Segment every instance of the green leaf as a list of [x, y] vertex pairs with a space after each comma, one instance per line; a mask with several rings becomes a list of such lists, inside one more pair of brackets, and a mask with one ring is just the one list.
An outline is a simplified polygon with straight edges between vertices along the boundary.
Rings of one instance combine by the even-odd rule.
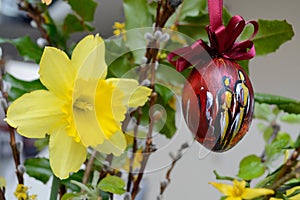
[[74, 191], [79, 192], [80, 192], [80, 187], [72, 182], [72, 181], [76, 181], [78, 182], [82, 181], [83, 176], [84, 174], [84, 170], [79, 170], [78, 172], [74, 173], [70, 176], [69, 177], [69, 178], [61, 180], [61, 184], [65, 185], [66, 187], [67, 188], [74, 192]]
[[160, 84], [155, 84], [155, 91], [161, 96], [164, 103], [164, 104], [168, 104], [169, 100], [170, 101], [173, 96], [174, 98], [174, 93], [168, 88]]
[[30, 176], [40, 181], [45, 184], [48, 182], [49, 178], [53, 175], [50, 166], [49, 160], [45, 158], [31, 158], [25, 160], [24, 165], [26, 169], [26, 173]]
[[239, 171], [237, 176], [241, 178], [246, 180], [250, 180], [256, 178], [257, 178], [263, 175], [265, 171], [265, 165], [261, 162], [261, 158], [260, 158], [255, 155], [249, 155], [241, 160], [239, 167]]
[[24, 94], [32, 91], [41, 89], [45, 89], [45, 88], [39, 80], [30, 81], [30, 82], [20, 80], [16, 78], [11, 75], [7, 74], [5, 74], [3, 78], [3, 79], [11, 84], [11, 88], [9, 92], [9, 100], [12, 101], [18, 98]]
[[105, 40], [105, 45], [106, 49], [105, 58], [106, 62], [108, 65], [108, 77], [117, 77], [119, 78], [125, 75], [134, 65], [135, 64], [131, 62], [132, 58], [132, 55], [130, 51], [125, 45], [122, 38], [118, 37], [119, 38], [109, 39]]
[[276, 51], [281, 45], [287, 41], [291, 40], [294, 35], [293, 29], [291, 25], [285, 20], [281, 21], [277, 20], [264, 20], [260, 19], [259, 21], [258, 19], [259, 26], [259, 30], [257, 34], [253, 40], [255, 47], [257, 56], [258, 55], [265, 55]]
[[284, 132], [279, 132], [275, 139], [269, 144], [266, 145], [266, 151], [267, 161], [270, 162], [277, 159], [279, 156], [279, 155], [284, 153], [283, 149], [289, 145], [291, 141], [291, 138], [289, 134]]
[[215, 169], [213, 172], [217, 180], [224, 180], [233, 181], [236, 179], [234, 177], [224, 176], [219, 175], [217, 171]]
[[83, 31], [84, 29], [80, 20], [76, 16], [72, 14], [68, 14], [64, 21], [63, 29], [66, 34], [72, 33], [75, 32]]
[[68, 200], [73, 199], [80, 196], [82, 194], [70, 193], [66, 193], [62, 196], [61, 200]]
[[297, 148], [300, 147], [300, 134], [299, 134], [296, 140], [293, 145], [293, 148]]
[[37, 63], [39, 63], [41, 57], [43, 52], [43, 49], [39, 47], [36, 43], [33, 42], [29, 36], [23, 36], [25, 37], [21, 37], [14, 39], [10, 39], [0, 38], [0, 44], [3, 43], [9, 43], [16, 46], [17, 49], [20, 55], [23, 56], [24, 60], [27, 61], [29, 60], [34, 61]]
[[300, 114], [292, 114], [286, 113], [280, 117], [280, 120], [284, 122], [289, 123], [295, 124], [296, 123], [300, 123]]
[[103, 179], [102, 179], [98, 185], [98, 188], [103, 191], [108, 192], [115, 194], [120, 194], [118, 195], [125, 193], [125, 188], [124, 190], [125, 184], [124, 180], [119, 177], [115, 176], [108, 176]]
[[93, 0], [67, 0], [71, 7], [73, 11], [75, 11], [83, 20], [84, 21], [90, 22], [94, 20], [94, 14], [98, 3]]
[[280, 109], [288, 113], [300, 114], [300, 101], [293, 99], [285, 97], [274, 95], [269, 94], [255, 93], [255, 101], [259, 103], [272, 104], [277, 105], [279, 109]]
[[205, 12], [206, 4], [206, 0], [196, 0], [198, 1], [192, 0], [184, 0], [182, 4], [178, 9], [178, 13], [179, 17], [177, 15], [179, 21], [181, 21], [185, 19], [186, 17], [191, 16], [198, 16], [199, 14], [200, 13]]
[[262, 103], [259, 103], [255, 102], [254, 111], [254, 117], [258, 119], [261, 119], [266, 121], [270, 121], [272, 116], [272, 112], [270, 106], [270, 105]]
[[65, 51], [67, 51], [67, 45], [66, 43], [68, 38], [63, 35], [60, 29], [59, 30], [55, 22], [49, 13], [47, 8], [43, 14], [46, 23], [42, 25], [43, 27], [46, 31], [49, 37], [49, 38], [51, 45], [59, 48]]
[[148, 6], [148, 1], [146, 0], [124, 0], [123, 2], [125, 18], [126, 18], [126, 28], [127, 30], [135, 28], [137, 28], [152, 27], [153, 22], [152, 19]]

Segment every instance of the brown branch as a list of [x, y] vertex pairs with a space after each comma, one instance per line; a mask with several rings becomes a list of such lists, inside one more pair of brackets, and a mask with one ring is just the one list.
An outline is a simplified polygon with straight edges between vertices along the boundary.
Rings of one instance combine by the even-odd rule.
[[46, 30], [43, 26], [44, 23], [45, 25], [45, 20], [41, 12], [36, 8], [32, 6], [33, 5], [23, 0], [21, 0], [19, 4], [18, 5], [19, 9], [26, 12], [29, 17], [36, 22], [37, 26], [38, 29], [41, 34], [42, 37], [47, 40], [48, 44], [52, 44], [49, 36]]
[[[18, 170], [18, 166], [21, 164], [20, 159], [20, 153], [17, 147], [17, 144], [15, 136], [14, 128], [7, 124], [9, 133], [10, 135], [10, 144], [12, 152], [13, 157], [15, 164], [16, 173], [19, 185], [20, 184], [24, 184], [24, 182], [23, 173]], [[2, 97], [5, 102], [6, 103], [2, 102], [1, 105], [4, 111], [5, 115], [7, 114], [8, 104], [9, 103], [8, 99], [8, 95], [7, 91], [4, 91], [3, 79], [4, 69], [4, 62], [1, 58], [0, 68], [1, 66], [0, 81], [0, 89], [2, 96]]]
[[0, 200], [5, 200], [6, 199], [5, 196], [5, 188], [1, 189], [3, 188], [0, 188]]
[[89, 183], [88, 182], [92, 169], [93, 165], [97, 152], [98, 151], [94, 150], [93, 151], [86, 165], [86, 167], [82, 181], [83, 184]]
[[188, 149], [189, 145], [188, 143], [184, 143], [178, 151], [176, 156], [174, 156], [171, 154], [170, 154], [172, 159], [173, 159], [171, 166], [168, 170], [165, 177], [166, 179], [166, 181], [161, 182], [160, 187], [160, 195], [164, 195], [163, 194], [165, 191], [168, 185], [171, 181], [171, 173], [173, 170], [176, 164], [182, 157], [183, 152], [187, 147]]
[[[147, 49], [145, 55], [147, 59], [146, 67], [142, 68], [143, 72], [140, 72], [140, 81], [144, 80], [145, 75], [148, 70], [148, 66], [150, 66], [151, 81], [150, 88], [152, 89], [152, 93], [150, 99], [150, 108], [156, 103], [157, 95], [154, 89], [155, 83], [155, 67], [159, 50], [159, 46], [160, 44], [159, 40], [154, 39], [147, 44]], [[143, 151], [143, 158], [141, 163], [141, 167], [137, 178], [134, 182], [133, 188], [131, 194], [133, 200], [134, 200], [139, 190], [139, 184], [143, 177], [146, 166], [150, 155], [155, 149], [152, 143], [152, 134], [154, 126], [154, 121], [152, 121], [153, 117], [154, 111], [150, 110], [149, 117], [149, 126], [147, 136], [146, 145]], [[176, 1], [176, 4], [174, 4], [174, 0], [158, 0], [157, 5], [156, 17], [155, 24], [155, 29], [153, 35], [157, 30], [161, 30], [165, 25], [167, 21], [170, 17], [175, 12], [176, 8], [180, 5], [181, 1]]]
[[138, 148], [137, 143], [138, 128], [140, 124], [142, 115], [142, 110], [140, 106], [137, 110], [137, 119], [134, 129], [133, 145], [132, 154], [130, 159], [129, 174], [128, 172], [127, 188], [127, 192], [130, 192], [132, 180], [133, 180], [133, 175], [132, 170], [133, 172], [133, 165], [135, 156], [135, 152], [136, 154]]

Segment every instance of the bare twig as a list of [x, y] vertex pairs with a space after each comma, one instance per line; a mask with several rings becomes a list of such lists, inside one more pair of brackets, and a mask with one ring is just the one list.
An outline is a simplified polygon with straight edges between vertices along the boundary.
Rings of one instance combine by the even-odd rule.
[[173, 156], [171, 153], [170, 155], [173, 160], [171, 165], [167, 172], [165, 177], [166, 179], [166, 181], [162, 181], [160, 184], [160, 195], [164, 195], [163, 194], [165, 191], [167, 187], [171, 181], [171, 173], [175, 166], [178, 161], [182, 158], [183, 152], [183, 151], [189, 147], [189, 145], [188, 143], [184, 143], [178, 151], [176, 156]]
[[95, 159], [95, 157], [97, 153], [96, 149], [95, 151], [94, 149], [93, 152], [92, 152], [90, 157], [86, 165], [86, 167], [82, 181], [83, 185], [84, 184], [88, 183], [89, 178], [91, 173], [93, 164]]
[[[150, 155], [155, 149], [152, 143], [152, 134], [154, 126], [154, 121], [150, 120], [153, 118], [154, 111], [150, 110], [149, 117], [149, 126], [146, 143], [145, 149], [143, 151], [143, 158], [141, 163], [141, 167], [137, 178], [134, 183], [131, 194], [134, 200], [139, 190], [139, 184], [143, 177], [144, 172]], [[174, 13], [176, 8], [180, 5], [181, 1], [176, 0], [176, 4], [174, 0], [158, 0], [157, 5], [156, 17], [154, 34], [157, 30], [161, 30], [165, 25], [167, 21], [170, 17]], [[145, 55], [147, 59], [147, 65], [150, 66], [151, 81], [150, 86], [153, 92], [150, 98], [150, 108], [155, 104], [157, 97], [154, 86], [155, 82], [155, 67], [159, 50], [159, 46], [160, 44], [158, 40], [154, 39], [149, 42]], [[140, 79], [146, 77], [145, 74], [147, 73], [146, 66], [140, 74]]]
[[[7, 124], [9, 133], [10, 135], [10, 144], [12, 151], [13, 157], [15, 164], [16, 173], [19, 185], [20, 184], [24, 184], [24, 182], [23, 173], [22, 173], [18, 170], [18, 166], [21, 164], [20, 159], [20, 153], [17, 147], [17, 144], [15, 136], [14, 128]], [[1, 105], [5, 113], [5, 116], [7, 113], [8, 105], [9, 103], [8, 98], [8, 94], [6, 90], [5, 92], [3, 81], [4, 67], [4, 63], [2, 59], [1, 58], [0, 68], [1, 66], [0, 83], [0, 89], [2, 96], [2, 100], [5, 102], [1, 102]]]
[[45, 20], [41, 12], [36, 8], [32, 6], [33, 5], [23, 0], [21, 0], [19, 4], [18, 5], [19, 9], [25, 11], [30, 18], [36, 22], [37, 26], [38, 29], [41, 34], [42, 37], [47, 40], [48, 44], [52, 44], [52, 43], [48, 34], [46, 30], [43, 25], [44, 23], [45, 25]]
[[3, 188], [0, 188], [0, 200], [5, 200], [5, 188], [1, 189]]

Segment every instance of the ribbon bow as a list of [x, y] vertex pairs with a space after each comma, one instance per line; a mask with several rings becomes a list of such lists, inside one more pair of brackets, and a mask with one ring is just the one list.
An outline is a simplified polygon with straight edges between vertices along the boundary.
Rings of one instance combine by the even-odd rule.
[[[176, 66], [177, 71], [182, 71], [188, 67], [201, 63], [202, 59], [201, 53], [208, 52], [211, 57], [221, 57], [229, 59], [238, 60], [247, 60], [253, 58], [256, 54], [254, 45], [251, 39], [257, 34], [258, 30], [258, 23], [255, 21], [245, 21], [240, 15], [233, 16], [229, 22], [226, 27], [222, 23], [222, 11], [223, 1], [221, 0], [218, 1], [214, 0], [208, 0], [208, 8], [210, 21], [210, 25], [206, 27], [210, 43], [210, 47], [201, 39], [197, 41], [190, 46], [184, 47], [176, 50], [170, 53], [167, 58], [170, 63]], [[253, 25], [254, 30], [251, 36], [246, 40], [240, 42], [236, 42], [237, 38], [240, 36], [244, 29], [248, 24]]]

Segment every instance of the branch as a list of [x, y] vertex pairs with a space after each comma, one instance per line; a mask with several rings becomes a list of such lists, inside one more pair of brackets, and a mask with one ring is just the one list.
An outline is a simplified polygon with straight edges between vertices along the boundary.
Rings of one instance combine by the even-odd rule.
[[[150, 155], [155, 149], [152, 143], [152, 134], [154, 126], [154, 121], [151, 120], [155, 111], [150, 111], [149, 116], [149, 126], [145, 148], [143, 152], [143, 159], [141, 163], [141, 167], [137, 178], [134, 183], [133, 188], [131, 194], [134, 200], [139, 190], [139, 184], [143, 177], [144, 171], [146, 167]], [[177, 7], [181, 4], [181, 0], [158, 0], [157, 5], [155, 25], [155, 29], [152, 35], [154, 35], [157, 30], [161, 30], [165, 25], [167, 21], [172, 15], [175, 11]], [[154, 86], [155, 82], [155, 67], [157, 59], [157, 55], [159, 51], [159, 47], [160, 43], [159, 40], [154, 39], [148, 43], [145, 55], [147, 59], [146, 66], [150, 66], [151, 82], [150, 87], [153, 91], [150, 98], [150, 108], [155, 104], [157, 97]], [[140, 81], [144, 80], [143, 78], [148, 71], [148, 67], [145, 67], [140, 74]]]
[[1, 189], [3, 188], [0, 188], [0, 200], [5, 200], [5, 194], [4, 196], [5, 192], [5, 188]]
[[[20, 160], [20, 153], [17, 147], [17, 145], [15, 135], [14, 128], [7, 124], [9, 133], [10, 135], [10, 144], [12, 151], [12, 153], [15, 164], [16, 173], [19, 185], [20, 184], [24, 184], [24, 182], [23, 173], [18, 170], [18, 165], [19, 167], [21, 163]], [[4, 62], [1, 58], [0, 63], [0, 71], [1, 69], [0, 76], [0, 89], [2, 96], [1, 105], [4, 111], [5, 115], [7, 114], [8, 105], [9, 103], [8, 99], [8, 95], [7, 91], [5, 91], [3, 80], [4, 68]]]
[[170, 155], [173, 160], [171, 166], [168, 170], [165, 177], [166, 179], [166, 181], [161, 182], [160, 185], [160, 196], [162, 196], [170, 182], [171, 182], [171, 178], [170, 178], [172, 170], [173, 170], [176, 164], [182, 157], [183, 151], [189, 147], [189, 144], [188, 143], [184, 143], [178, 151], [176, 156], [173, 156], [171, 153]]
[[86, 163], [86, 167], [82, 181], [83, 185], [84, 184], [88, 183], [89, 178], [91, 173], [93, 164], [95, 159], [95, 157], [97, 153], [96, 149], [95, 151], [94, 149], [89, 159], [87, 165]]

